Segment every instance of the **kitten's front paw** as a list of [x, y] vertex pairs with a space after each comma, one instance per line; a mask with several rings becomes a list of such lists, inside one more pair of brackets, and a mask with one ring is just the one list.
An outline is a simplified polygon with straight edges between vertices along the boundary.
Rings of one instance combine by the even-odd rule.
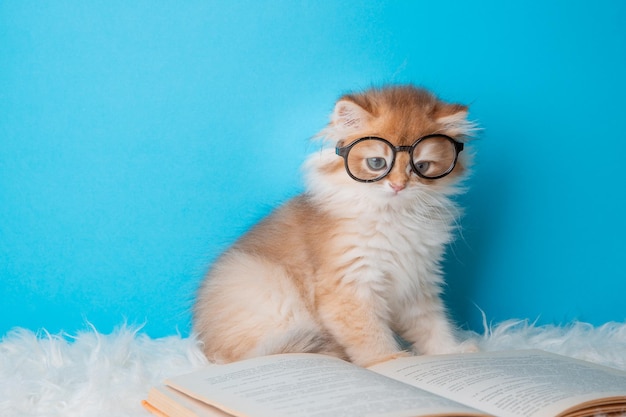
[[393, 354], [381, 357], [368, 361], [363, 364], [356, 363], [359, 365], [367, 368], [368, 367], [384, 362], [402, 357], [408, 357], [413, 356], [410, 352], [406, 351], [400, 351]]
[[480, 349], [476, 341], [469, 339], [460, 343], [457, 347], [457, 352], [460, 353], [476, 353], [480, 351]]
[[476, 353], [480, 351], [478, 344], [474, 340], [468, 339], [452, 347], [441, 352], [440, 354], [449, 354], [470, 353]]
[[435, 346], [431, 345], [426, 348], [418, 349], [417, 346], [414, 346], [414, 350], [415, 354], [420, 355], [435, 355], [450, 354], [471, 353], [475, 353], [480, 351], [479, 347], [475, 340], [471, 339], [468, 339], [464, 341], [459, 343], [455, 343], [439, 344]]

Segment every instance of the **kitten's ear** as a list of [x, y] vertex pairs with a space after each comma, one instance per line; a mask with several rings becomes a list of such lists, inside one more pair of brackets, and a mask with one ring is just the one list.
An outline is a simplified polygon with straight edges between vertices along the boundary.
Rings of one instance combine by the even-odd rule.
[[446, 133], [452, 136], [472, 136], [477, 129], [475, 123], [467, 119], [468, 113], [468, 107], [460, 104], [455, 104], [439, 103], [435, 106], [434, 113], [434, 117], [437, 123], [441, 124]]
[[354, 102], [348, 99], [341, 99], [336, 104], [331, 119], [332, 126], [342, 132], [356, 130], [363, 128], [371, 116], [366, 110]]

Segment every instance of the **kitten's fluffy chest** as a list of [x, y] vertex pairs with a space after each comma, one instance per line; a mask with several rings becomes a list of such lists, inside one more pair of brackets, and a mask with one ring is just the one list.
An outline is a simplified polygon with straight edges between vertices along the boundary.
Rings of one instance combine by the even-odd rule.
[[346, 250], [344, 257], [352, 260], [349, 270], [355, 272], [346, 279], [373, 287], [379, 292], [383, 292], [385, 296], [394, 298], [412, 296], [417, 293], [430, 292], [430, 288], [440, 283], [439, 262], [442, 256], [444, 246], [450, 239], [450, 231], [449, 222], [433, 218], [432, 214], [416, 208], [398, 210], [390, 208], [374, 207], [370, 206], [368, 211], [363, 211], [342, 222], [342, 243]]

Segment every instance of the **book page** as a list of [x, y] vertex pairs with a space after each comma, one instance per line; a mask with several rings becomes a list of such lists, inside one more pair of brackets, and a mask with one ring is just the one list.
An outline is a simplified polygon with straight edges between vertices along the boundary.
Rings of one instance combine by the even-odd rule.
[[151, 389], [145, 402], [144, 406], [154, 414], [159, 415], [159, 411], [163, 416], [170, 417], [180, 417], [184, 416], [203, 417], [232, 417], [232, 416], [216, 408], [197, 400], [167, 386], [158, 386]]
[[618, 397], [617, 401], [626, 402], [626, 372], [539, 351], [514, 351], [453, 355], [429, 356], [402, 358], [373, 366], [373, 370], [421, 388], [503, 417], [524, 417], [555, 416], [577, 404], [604, 397]]
[[350, 417], [383, 416], [389, 417], [446, 416], [483, 416], [486, 415], [470, 408], [380, 375], [333, 357], [311, 354], [287, 354], [269, 356], [223, 365], [210, 366], [206, 370], [167, 380], [166, 384], [191, 396], [215, 406], [233, 415], [243, 417]]

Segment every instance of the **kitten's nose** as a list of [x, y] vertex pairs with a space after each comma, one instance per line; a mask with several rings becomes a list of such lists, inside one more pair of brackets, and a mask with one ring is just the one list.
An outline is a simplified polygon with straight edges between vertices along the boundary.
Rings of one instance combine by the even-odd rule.
[[396, 193], [402, 190], [406, 187], [406, 184], [400, 183], [401, 184], [391, 183], [390, 184], [391, 187]]

